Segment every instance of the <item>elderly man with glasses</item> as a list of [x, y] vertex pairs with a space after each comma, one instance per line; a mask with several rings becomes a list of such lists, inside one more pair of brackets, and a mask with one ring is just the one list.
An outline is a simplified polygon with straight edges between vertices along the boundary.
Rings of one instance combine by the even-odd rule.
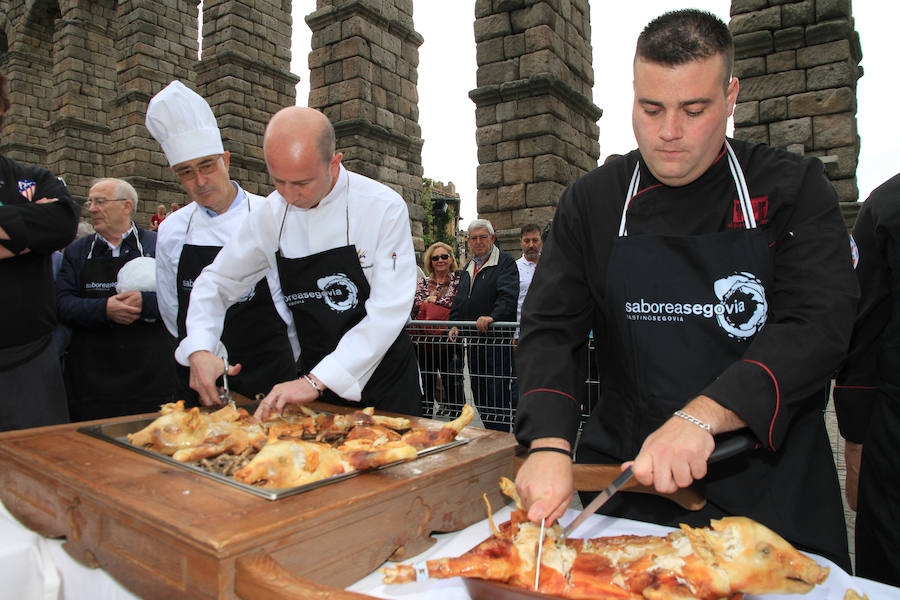
[[[204, 99], [178, 81], [173, 81], [149, 102], [146, 120], [147, 129], [161, 145], [173, 172], [192, 202], [169, 215], [159, 226], [159, 250], [157, 266], [160, 312], [170, 333], [180, 341], [187, 335], [186, 318], [194, 281], [215, 258], [228, 239], [240, 228], [251, 212], [262, 205], [264, 198], [248, 193], [229, 177], [230, 153], [224, 149], [214, 114]], [[240, 367], [229, 370], [229, 388], [248, 397], [267, 393], [275, 383], [296, 377], [299, 348], [295, 333], [287, 327], [290, 317], [276, 272], [272, 270], [252, 279], [227, 311], [219, 356]], [[217, 399], [202, 399], [189, 386], [190, 370], [186, 365], [178, 367], [178, 397], [193, 403], [211, 403]]]
[[[468, 227], [468, 243], [472, 257], [463, 270], [450, 317], [453, 321], [475, 321], [478, 335], [468, 341], [468, 364], [472, 382], [474, 401], [485, 427], [509, 432], [515, 405], [510, 386], [511, 374], [511, 341], [508, 334], [492, 335], [488, 329], [493, 322], [510, 322], [515, 320], [519, 285], [518, 269], [512, 256], [496, 247], [494, 230], [490, 222], [483, 219], [472, 220]], [[450, 332], [451, 338], [457, 337], [454, 327]]]
[[[174, 360], [171, 353], [171, 342], [160, 320], [156, 297], [153, 262], [148, 263], [149, 276], [140, 289], [121, 289], [121, 271], [125, 265], [141, 257], [154, 257], [157, 233], [135, 226], [133, 215], [138, 199], [135, 189], [126, 181], [108, 178], [96, 181], [91, 187], [84, 208], [90, 214], [95, 233], [72, 242], [65, 250], [57, 278], [57, 305], [60, 322], [70, 327], [72, 331], [65, 371], [70, 417], [78, 421], [156, 411], [162, 403], [171, 401], [174, 390]], [[140, 263], [133, 263], [128, 269], [139, 268]]]

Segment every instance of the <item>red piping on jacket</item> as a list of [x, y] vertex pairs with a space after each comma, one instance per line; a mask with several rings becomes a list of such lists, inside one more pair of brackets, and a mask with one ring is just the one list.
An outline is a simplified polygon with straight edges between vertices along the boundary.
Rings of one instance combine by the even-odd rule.
[[578, 404], [578, 400], [572, 396], [564, 392], [557, 390], [546, 388], [537, 388], [524, 393], [520, 395], [520, 399], [532, 393], [539, 392], [549, 392], [565, 396]]
[[777, 418], [780, 406], [780, 392], [777, 380], [771, 370], [764, 364], [754, 360], [746, 359], [742, 359], [745, 361], [759, 366], [766, 371], [773, 381], [776, 393], [776, 406], [769, 429], [768, 443], [774, 452], [776, 450], [772, 438], [772, 434], [776, 418]]
[[644, 193], [655, 188], [662, 187], [663, 187], [663, 184], [659, 183], [657, 184], [651, 185], [636, 192], [632, 199], [635, 198]]

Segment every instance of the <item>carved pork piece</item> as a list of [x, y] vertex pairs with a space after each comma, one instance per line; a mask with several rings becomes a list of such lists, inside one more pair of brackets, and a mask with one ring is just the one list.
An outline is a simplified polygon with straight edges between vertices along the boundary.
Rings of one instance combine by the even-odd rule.
[[454, 440], [462, 429], [468, 425], [472, 420], [474, 416], [474, 410], [469, 404], [463, 406], [460, 416], [456, 419], [447, 423], [439, 429], [413, 429], [404, 434], [401, 439], [420, 450], [445, 444]]
[[[826, 580], [829, 571], [798, 551], [782, 538], [764, 526], [745, 517], [727, 517], [712, 521], [709, 527], [693, 528], [685, 525], [666, 536], [642, 536], [626, 535], [593, 539], [562, 539], [559, 524], [546, 528], [540, 559], [541, 568], [538, 591], [565, 598], [611, 598], [636, 599], [693, 598], [698, 599], [739, 598], [741, 594], [782, 594], [805, 593]], [[526, 589], [533, 589], [536, 568], [540, 526], [531, 523], [515, 494], [513, 483], [507, 480], [500, 486], [516, 501], [517, 509], [498, 530], [491, 521], [493, 536], [461, 556], [427, 561], [428, 576], [440, 578], [463, 576], [493, 580]], [[416, 581], [416, 571], [411, 565], [382, 568], [385, 584]]]
[[387, 442], [376, 449], [342, 451], [320, 442], [300, 440], [291, 438], [284, 439], [270, 438], [264, 447], [246, 466], [235, 473], [234, 478], [240, 482], [266, 488], [288, 488], [303, 485], [348, 472], [369, 469], [403, 460], [409, 460], [418, 456], [414, 447], [396, 442]]
[[197, 407], [185, 410], [183, 400], [161, 406], [161, 415], [143, 429], [127, 436], [131, 444], [171, 456], [175, 459], [184, 462], [194, 461], [224, 453], [239, 454], [250, 448], [260, 449], [265, 443], [267, 435], [260, 425], [254, 421], [247, 411], [241, 408], [236, 409], [228, 405], [212, 413], [201, 413]]

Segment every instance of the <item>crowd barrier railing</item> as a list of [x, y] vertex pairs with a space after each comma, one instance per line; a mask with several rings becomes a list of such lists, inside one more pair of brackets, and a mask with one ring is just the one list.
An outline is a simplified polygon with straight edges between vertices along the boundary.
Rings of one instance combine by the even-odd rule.
[[[413, 320], [407, 324], [406, 329], [416, 348], [423, 389], [422, 414], [429, 418], [453, 418], [459, 414], [464, 404], [468, 403], [475, 408], [482, 423], [487, 428], [511, 431], [514, 424], [519, 392], [515, 367], [515, 349], [519, 323], [515, 322], [494, 322], [485, 333], [478, 332], [475, 321], [435, 321]], [[592, 363], [594, 351], [593, 338], [589, 338], [587, 346], [587, 376], [582, 405], [582, 423], [586, 420], [599, 395], [599, 381]]]

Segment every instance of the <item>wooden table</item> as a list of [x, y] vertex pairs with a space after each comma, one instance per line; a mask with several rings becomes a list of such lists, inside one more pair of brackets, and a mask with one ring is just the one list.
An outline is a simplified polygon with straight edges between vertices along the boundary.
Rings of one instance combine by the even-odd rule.
[[0, 433], [0, 499], [16, 518], [45, 537], [66, 537], [65, 548], [70, 555], [87, 566], [101, 567], [133, 592], [145, 598], [235, 598], [236, 564], [254, 565], [267, 556], [288, 573], [340, 589], [358, 580], [391, 557], [401, 560], [416, 555], [432, 544], [431, 532], [456, 531], [484, 518], [483, 491], [497, 507], [503, 503], [497, 484], [499, 477], [512, 475], [515, 440], [510, 434], [471, 428], [462, 431], [469, 443], [382, 470], [368, 473], [272, 502], [77, 432], [83, 423]]

